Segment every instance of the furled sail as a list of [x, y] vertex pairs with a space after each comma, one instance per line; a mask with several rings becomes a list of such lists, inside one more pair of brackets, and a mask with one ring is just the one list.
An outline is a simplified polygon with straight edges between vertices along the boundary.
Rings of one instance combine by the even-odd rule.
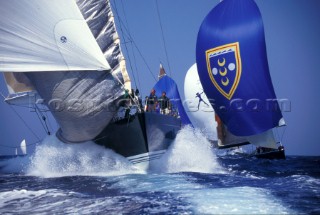
[[186, 113], [184, 108], [182, 104], [181, 98], [179, 93], [178, 88], [174, 80], [167, 76], [165, 71], [162, 65], [160, 64], [159, 80], [158, 81], [155, 85], [153, 89], [156, 90], [156, 94], [158, 98], [161, 97], [162, 92], [166, 92], [166, 96], [170, 99], [170, 103], [172, 104], [172, 109], [177, 109], [181, 120], [182, 125], [191, 125], [191, 121], [190, 121], [188, 116]]
[[[122, 77], [116, 73], [121, 69], [121, 59], [111, 54], [119, 63], [108, 63], [101, 47], [116, 47], [113, 39], [107, 44], [102, 41], [98, 43], [74, 0], [56, 0], [52, 1], [30, 0], [0, 1], [0, 33], [2, 37], [0, 44], [0, 71], [5, 72], [23, 72], [40, 95], [50, 110], [60, 126], [57, 136], [65, 142], [80, 142], [90, 140], [97, 136], [110, 121], [118, 108], [118, 101], [124, 93], [124, 87], [118, 80]], [[102, 1], [94, 1], [98, 5], [106, 2]], [[98, 19], [90, 24], [94, 26]], [[101, 22], [106, 21], [102, 18]]]
[[261, 15], [256, 3], [252, 0], [224, 0], [217, 5], [207, 16], [204, 20], [200, 28], [197, 39], [196, 56], [198, 69], [201, 82], [205, 92], [209, 99], [214, 99], [213, 107], [218, 115], [231, 133], [238, 136], [248, 136], [262, 133], [280, 125], [283, 120], [281, 111], [278, 103], [276, 97], [269, 72], [267, 57], [263, 23]]

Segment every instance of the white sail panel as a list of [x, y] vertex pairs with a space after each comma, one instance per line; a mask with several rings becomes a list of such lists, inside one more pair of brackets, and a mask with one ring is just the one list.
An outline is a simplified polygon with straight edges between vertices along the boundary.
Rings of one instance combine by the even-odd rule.
[[276, 149], [278, 148], [276, 142], [275, 137], [274, 139], [274, 134], [272, 129], [269, 130], [260, 134], [245, 137], [249, 140], [250, 144], [251, 143], [258, 147], [262, 147]]
[[30, 0], [12, 0], [8, 1], [0, 1], [0, 33], [1, 37], [0, 44], [0, 70], [8, 72], [24, 72], [47, 71], [86, 70], [109, 70], [110, 68], [92, 34], [87, 25], [74, 0], [56, 0], [52, 1]]
[[215, 113], [208, 99], [203, 91], [203, 89], [198, 76], [197, 67], [195, 63], [188, 71], [185, 78], [184, 87], [184, 92], [186, 101], [184, 102], [184, 106], [189, 117], [194, 127], [200, 128], [209, 140], [217, 140], [217, 124], [215, 120]]
[[27, 153], [27, 146], [25, 138], [24, 141], [23, 139], [20, 145], [20, 152], [17, 154], [22, 155], [26, 155]]
[[199, 77], [196, 64], [194, 64], [188, 71], [185, 78], [184, 89], [185, 97], [186, 99], [185, 106], [188, 115], [193, 124], [195, 128], [200, 128], [209, 140], [217, 140], [218, 146], [220, 148], [226, 148], [236, 146], [249, 144], [249, 143], [246, 137], [242, 137], [236, 136], [229, 132], [227, 128], [215, 114], [214, 110], [211, 105], [206, 95], [203, 90]]

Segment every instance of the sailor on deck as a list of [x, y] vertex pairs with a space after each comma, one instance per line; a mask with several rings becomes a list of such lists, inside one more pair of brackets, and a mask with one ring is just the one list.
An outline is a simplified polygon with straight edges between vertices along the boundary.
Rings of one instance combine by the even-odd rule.
[[152, 89], [150, 94], [148, 98], [147, 99], [147, 112], [155, 112], [156, 110], [156, 106], [158, 101], [157, 100], [157, 96], [155, 94], [156, 91], [153, 89]]
[[160, 113], [165, 115], [169, 114], [170, 106], [170, 102], [168, 97], [166, 95], [166, 91], [165, 93], [163, 90], [162, 95], [159, 99]]

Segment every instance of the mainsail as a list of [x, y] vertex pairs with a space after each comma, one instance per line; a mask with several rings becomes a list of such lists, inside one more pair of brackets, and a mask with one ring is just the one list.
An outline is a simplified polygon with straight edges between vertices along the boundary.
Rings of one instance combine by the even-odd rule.
[[248, 136], [260, 134], [269, 130], [282, 124], [283, 120], [281, 111], [273, 88], [268, 65], [263, 24], [261, 15], [256, 3], [252, 0], [224, 0], [217, 5], [207, 16], [204, 20], [199, 31], [197, 41], [196, 56], [198, 69], [201, 82], [205, 92], [209, 99], [214, 99], [214, 109], [222, 121], [233, 135], [242, 136]]
[[1, 36], [0, 47], [0, 71], [5, 72], [22, 72], [27, 79], [25, 83], [31, 83], [33, 89], [37, 91], [47, 105], [60, 126], [57, 136], [65, 142], [80, 142], [90, 140], [97, 136], [110, 121], [118, 108], [118, 101], [124, 93], [124, 85], [129, 86], [130, 82], [125, 69], [125, 64], [119, 46], [119, 39], [116, 33], [113, 16], [108, 1], [97, 0], [92, 1], [56, 0], [52, 1], [30, 0], [0, 1], [0, 32]]

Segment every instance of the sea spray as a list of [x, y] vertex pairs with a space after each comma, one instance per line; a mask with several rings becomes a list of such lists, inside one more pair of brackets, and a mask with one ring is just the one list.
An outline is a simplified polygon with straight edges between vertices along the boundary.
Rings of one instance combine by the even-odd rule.
[[44, 177], [56, 177], [78, 175], [96, 175], [103, 176], [118, 175], [134, 173], [142, 173], [135, 168], [127, 159], [117, 154], [111, 150], [95, 144], [95, 143], [89, 141], [84, 143], [68, 144], [60, 142], [55, 136], [50, 136], [45, 139], [41, 145], [37, 147], [35, 152], [31, 159], [31, 163], [27, 174]]
[[159, 160], [151, 171], [172, 173], [175, 172], [191, 172], [214, 173], [224, 173], [223, 168], [219, 164], [216, 157], [215, 152], [210, 143], [200, 130], [194, 128], [187, 126], [180, 130], [175, 140], [164, 156]]
[[[13, 159], [8, 162], [4, 170], [9, 173], [23, 173], [28, 175], [44, 177], [57, 177], [78, 175], [107, 176], [128, 174], [145, 173], [142, 169], [138, 169], [125, 158], [111, 150], [89, 141], [84, 143], [66, 144], [58, 140], [54, 134], [45, 138], [36, 148], [34, 153], [22, 158]], [[187, 126], [182, 129], [177, 135], [175, 140], [161, 159], [155, 162], [149, 172], [150, 173], [198, 172], [207, 173], [225, 173], [225, 171], [219, 164], [214, 150], [211, 146], [210, 142], [206, 139], [201, 131]]]

